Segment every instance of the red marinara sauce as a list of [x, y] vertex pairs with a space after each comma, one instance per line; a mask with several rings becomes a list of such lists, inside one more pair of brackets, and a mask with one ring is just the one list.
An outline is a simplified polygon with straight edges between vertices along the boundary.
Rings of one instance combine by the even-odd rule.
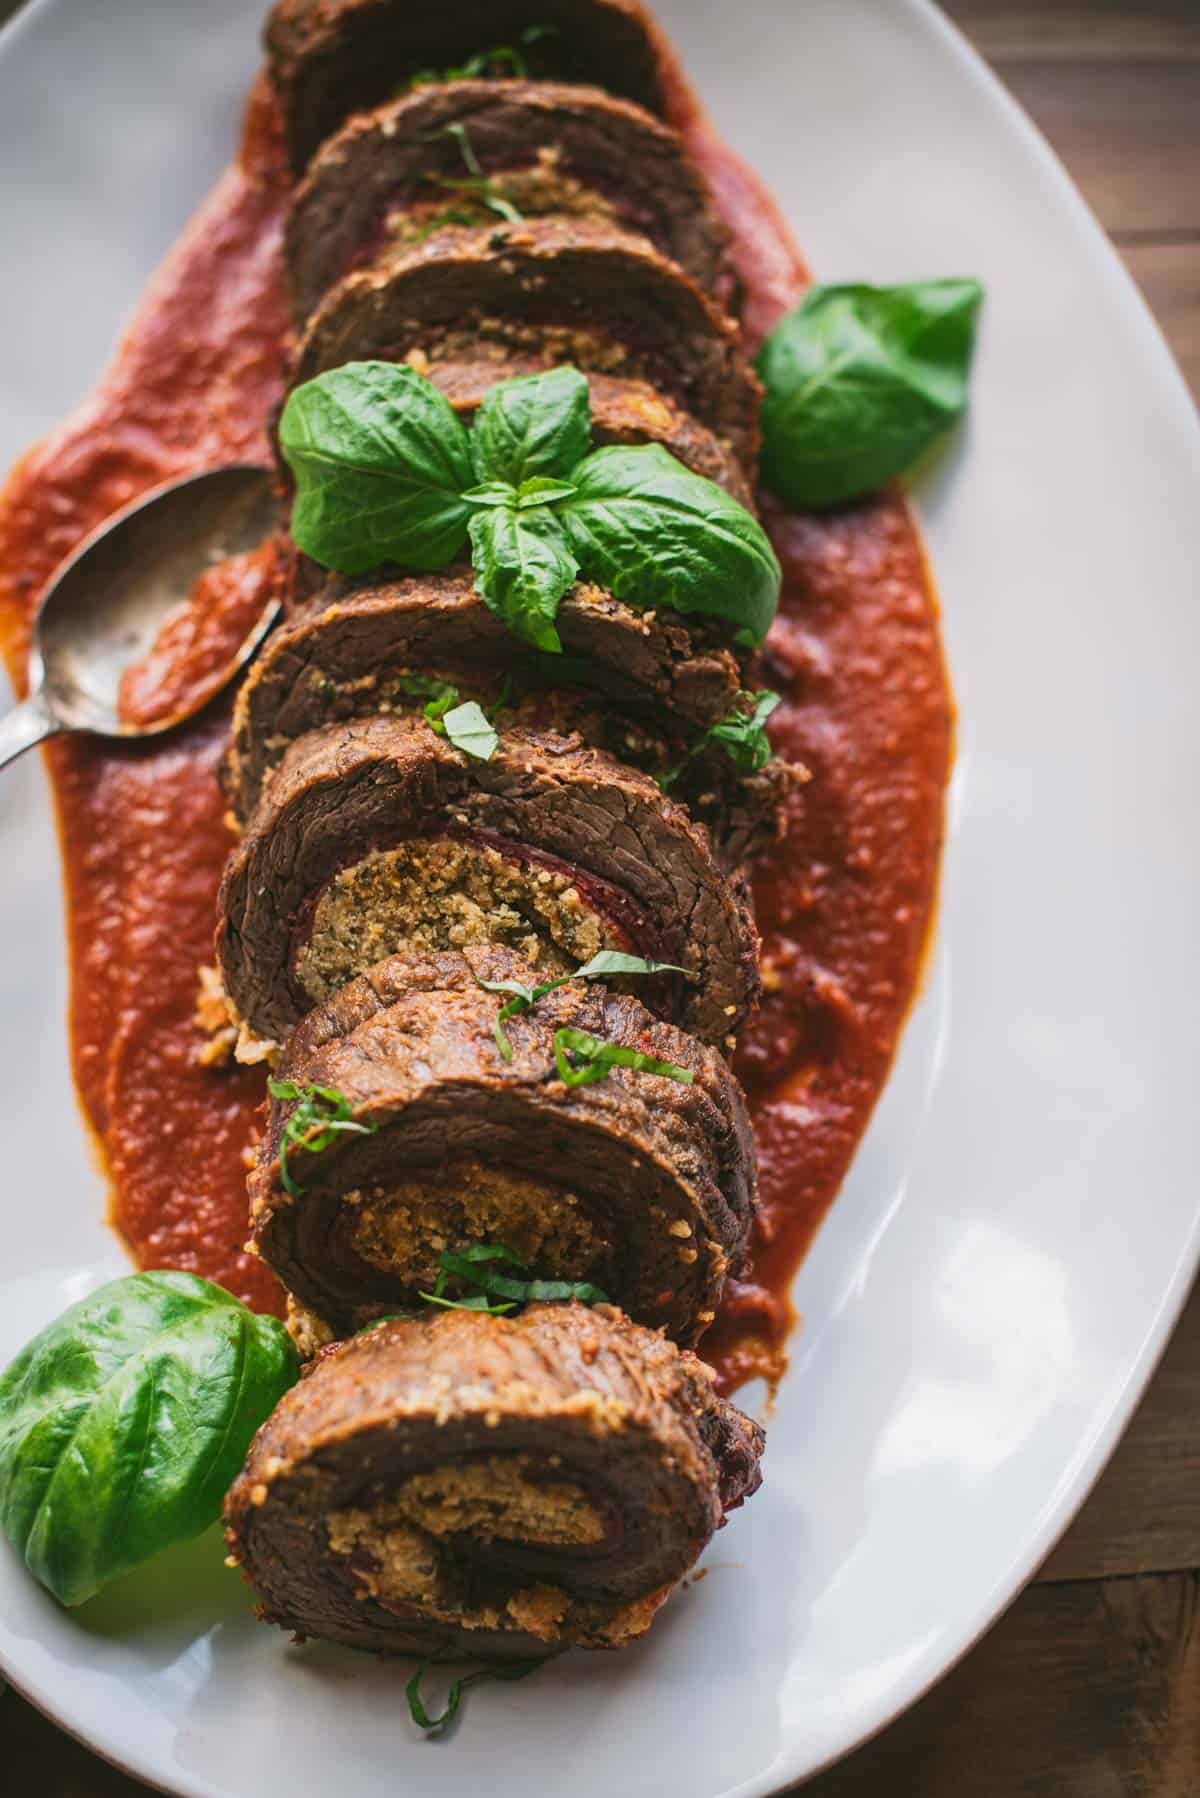
[[[781, 612], [769, 644], [769, 676], [785, 698], [771, 725], [776, 746], [812, 770], [784, 840], [754, 876], [768, 996], [737, 1057], [752, 1103], [760, 1157], [762, 1202], [750, 1271], [733, 1283], [705, 1349], [727, 1390], [757, 1373], [777, 1379], [785, 1364], [789, 1281], [839, 1185], [883, 1083], [919, 970], [934, 903], [953, 718], [932, 590], [916, 528], [901, 496], [891, 495], [819, 519], [766, 510], [786, 576]], [[207, 1274], [262, 1309], [281, 1310], [282, 1293], [266, 1267], [247, 1253], [246, 1155], [261, 1127], [264, 1071], [203, 1067], [195, 1015], [199, 966], [210, 961], [218, 880], [231, 843], [217, 772], [228, 734], [227, 701], [165, 740], [120, 748], [79, 738], [49, 746], [68, 900], [72, 1057], [81, 1100], [111, 1180], [113, 1221], [141, 1266], [175, 1266]], [[220, 462], [267, 457], [267, 422], [280, 397], [288, 329], [280, 247], [289, 188], [274, 109], [261, 82], [252, 98], [239, 156], [152, 284], [106, 378], [73, 420], [17, 464], [0, 499], [0, 642], [15, 682], [22, 683], [29, 620], [53, 568], [104, 518], [155, 483]], [[660, 49], [672, 120], [708, 176], [732, 231], [752, 344], [793, 304], [808, 276], [765, 187], [718, 141], [665, 42]], [[213, 625], [196, 599], [138, 673], [130, 700], [145, 716], [169, 711], [226, 638], [257, 607], [256, 570], [244, 569], [214, 597]]]

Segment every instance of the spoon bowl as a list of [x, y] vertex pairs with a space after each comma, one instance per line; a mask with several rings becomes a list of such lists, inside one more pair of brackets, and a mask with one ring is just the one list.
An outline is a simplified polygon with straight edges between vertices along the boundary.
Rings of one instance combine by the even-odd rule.
[[278, 506], [269, 469], [251, 465], [231, 465], [163, 484], [108, 520], [59, 567], [45, 594], [34, 622], [29, 661], [29, 698], [0, 722], [0, 766], [44, 738], [62, 731], [82, 730], [110, 738], [128, 739], [157, 735], [180, 724], [215, 696], [252, 657], [280, 612], [277, 599], [267, 605], [229, 663], [191, 697], [187, 709], [146, 724], [130, 724], [121, 718], [119, 699], [122, 675], [151, 651], [164, 624], [186, 600], [197, 580], [219, 561], [257, 548], [277, 524]]

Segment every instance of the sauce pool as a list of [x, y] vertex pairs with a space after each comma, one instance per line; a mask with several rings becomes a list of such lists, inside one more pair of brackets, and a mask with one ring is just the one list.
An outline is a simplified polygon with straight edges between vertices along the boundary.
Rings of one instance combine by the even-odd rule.
[[[934, 902], [953, 720], [935, 607], [919, 537], [902, 497], [894, 494], [819, 519], [764, 509], [786, 576], [780, 614], [768, 645], [768, 678], [785, 697], [770, 726], [776, 746], [811, 769], [782, 842], [754, 873], [768, 996], [738, 1051], [759, 1144], [762, 1205], [749, 1269], [729, 1286], [721, 1315], [703, 1345], [726, 1391], [757, 1373], [775, 1380], [786, 1365], [790, 1280], [843, 1176], [883, 1083], [917, 978]], [[77, 737], [47, 747], [62, 846], [71, 968], [70, 1046], [80, 1099], [110, 1175], [112, 1219], [140, 1265], [192, 1269], [220, 1282], [258, 1308], [281, 1312], [283, 1293], [265, 1266], [247, 1253], [246, 1156], [262, 1125], [264, 1069], [204, 1067], [195, 1014], [200, 966], [211, 962], [217, 886], [231, 843], [217, 771], [229, 736], [227, 701], [164, 741], [116, 747]], [[22, 688], [30, 618], [56, 565], [110, 513], [165, 479], [229, 461], [267, 459], [267, 424], [281, 397], [289, 321], [283, 286], [282, 227], [290, 189], [273, 105], [262, 82], [251, 98], [240, 155], [153, 282], [106, 378], [73, 419], [16, 465], [0, 498], [0, 645], [17, 688]], [[660, 47], [672, 121], [707, 175], [731, 229], [747, 334], [753, 344], [795, 300], [808, 276], [766, 189], [716, 137], [666, 44]], [[263, 563], [221, 574], [174, 620], [129, 683], [125, 700], [137, 718], [168, 716], [200, 686], [262, 599]]]

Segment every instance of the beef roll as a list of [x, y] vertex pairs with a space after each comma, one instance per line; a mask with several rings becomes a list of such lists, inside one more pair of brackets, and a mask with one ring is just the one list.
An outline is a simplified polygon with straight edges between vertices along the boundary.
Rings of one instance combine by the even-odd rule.
[[523, 645], [486, 606], [467, 571], [455, 569], [444, 574], [355, 583], [332, 580], [272, 634], [238, 693], [226, 784], [235, 813], [244, 821], [251, 814], [265, 779], [297, 738], [328, 723], [390, 712], [419, 711], [439, 684], [453, 686], [461, 699], [478, 698], [491, 716], [502, 695], [507, 706], [542, 714], [552, 695], [569, 688], [587, 738], [652, 767], [734, 708], [741, 682], [738, 660], [708, 621], [660, 610], [649, 618], [595, 586], [581, 583], [563, 601], [556, 622], [564, 647], [564, 657], [547, 657]]
[[687, 275], [640, 237], [591, 221], [544, 218], [513, 224], [497, 220], [494, 228], [449, 228], [419, 245], [386, 244], [369, 266], [353, 271], [326, 294], [301, 339], [293, 371], [296, 384], [353, 360], [403, 360], [420, 353], [432, 360], [472, 360], [488, 342], [594, 372], [643, 379], [717, 435], [751, 471], [758, 453], [760, 388], [733, 323]]
[[320, 150], [296, 194], [287, 228], [287, 266], [297, 319], [304, 320], [336, 281], [385, 242], [413, 246], [449, 224], [495, 225], [498, 217], [559, 215], [609, 223], [644, 236], [707, 291], [728, 290], [725, 229], [715, 216], [699, 171], [684, 156], [676, 135], [641, 109], [595, 89], [533, 82], [465, 80], [415, 89], [373, 112], [356, 116]]
[[393, 716], [315, 730], [293, 744], [265, 787], [248, 827], [227, 865], [220, 896], [217, 949], [226, 992], [251, 1034], [279, 1041], [313, 1005], [324, 1002], [357, 973], [390, 954], [496, 942], [520, 952], [542, 979], [571, 971], [605, 948], [682, 966], [688, 977], [669, 998], [667, 1015], [708, 1042], [727, 1045], [758, 997], [757, 941], [743, 881], [723, 871], [707, 831], [646, 776], [583, 744], [576, 733], [506, 727], [490, 761], [471, 760], [419, 718]]
[[[498, 1024], [506, 997], [481, 983], [535, 985], [534, 972], [504, 949], [481, 948], [421, 958], [393, 958], [369, 970], [298, 1026], [276, 1070], [282, 1092], [334, 1094], [344, 1128], [304, 1148], [295, 1098], [275, 1098], [250, 1185], [254, 1245], [297, 1299], [337, 1336], [420, 1301], [446, 1273], [440, 1258], [482, 1244], [507, 1249], [530, 1278], [594, 1285], [636, 1319], [690, 1345], [713, 1320], [727, 1270], [741, 1265], [754, 1207], [756, 1166], [741, 1089], [721, 1055], [653, 1016], [639, 999], [595, 982], [572, 981]], [[567, 1088], [556, 1065], [556, 1032], [574, 1030], [669, 1067], [670, 1075], [618, 1064], [597, 1082]], [[441, 1289], [452, 1299], [466, 1290], [453, 1271]], [[638, 978], [638, 992], [669, 975]]]
[[414, 5], [411, 0], [278, 0], [268, 20], [265, 34], [271, 77], [282, 108], [288, 150], [294, 170], [301, 171], [320, 145], [353, 113], [376, 107], [403, 88], [459, 72], [506, 76], [525, 74], [592, 83], [658, 113], [665, 111], [658, 34], [639, 0], [440, 0], [434, 5]]
[[614, 1649], [638, 1639], [729, 1514], [759, 1487], [763, 1431], [715, 1392], [704, 1364], [609, 1309], [536, 1305], [511, 1321], [465, 1312], [389, 1322], [321, 1354], [259, 1432], [224, 1507], [229, 1548], [260, 1600], [260, 1617], [295, 1632], [377, 1652], [436, 1658], [533, 1659], [572, 1645]]

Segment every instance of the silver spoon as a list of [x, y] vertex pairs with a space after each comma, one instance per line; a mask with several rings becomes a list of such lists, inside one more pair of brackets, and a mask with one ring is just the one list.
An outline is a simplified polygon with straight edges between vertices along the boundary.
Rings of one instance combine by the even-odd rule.
[[79, 729], [110, 738], [133, 739], [158, 735], [195, 714], [242, 669], [258, 648], [281, 609], [275, 600], [266, 608], [230, 663], [182, 711], [146, 727], [122, 722], [117, 705], [122, 674], [150, 651], [165, 620], [187, 597], [199, 576], [222, 559], [257, 548], [277, 524], [278, 506], [268, 469], [236, 464], [164, 484], [107, 520], [56, 571], [34, 620], [30, 649], [28, 697], [0, 720], [0, 768], [47, 737]]

